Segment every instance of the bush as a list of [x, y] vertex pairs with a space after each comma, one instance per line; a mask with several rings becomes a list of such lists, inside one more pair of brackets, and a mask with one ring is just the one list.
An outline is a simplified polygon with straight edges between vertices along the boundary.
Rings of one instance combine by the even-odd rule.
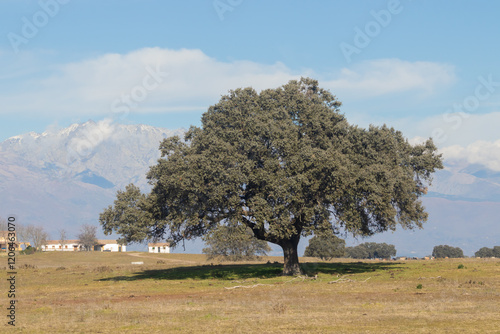
[[500, 246], [494, 246], [493, 248], [483, 247], [476, 252], [475, 253], [475, 257], [485, 258], [492, 257], [500, 258]]
[[36, 249], [34, 247], [28, 246], [27, 248], [19, 252], [20, 254], [25, 255], [30, 255], [34, 253], [35, 253]]
[[208, 246], [201, 251], [208, 256], [208, 259], [219, 258], [222, 260], [235, 261], [248, 260], [252, 260], [256, 258], [260, 255], [267, 255], [267, 251], [272, 250], [266, 242], [255, 238], [251, 229], [245, 226], [231, 224], [233, 225], [221, 225], [202, 238]]
[[386, 258], [390, 258], [396, 255], [397, 252], [394, 245], [390, 244], [382, 243], [368, 242], [370, 243], [364, 243], [354, 247], [347, 247], [345, 251], [347, 257], [358, 259], [365, 259]]
[[345, 250], [346, 257], [356, 259], [365, 259], [369, 258], [369, 254], [368, 250], [360, 245], [353, 247], [347, 247]]
[[447, 245], [440, 245], [434, 247], [432, 255], [436, 258], [446, 258], [444, 257], [453, 258], [462, 258], [464, 257], [463, 250], [458, 247], [454, 247]]
[[494, 246], [493, 249], [493, 256], [497, 258], [500, 258], [500, 246]]
[[489, 257], [493, 257], [494, 255], [493, 249], [487, 247], [483, 247], [476, 252], [475, 253], [475, 257], [485, 258]]
[[345, 241], [332, 234], [330, 235], [323, 235], [315, 236], [309, 240], [309, 245], [305, 248], [304, 256], [309, 257], [317, 257], [323, 260], [329, 260], [335, 258], [343, 257], [345, 253]]

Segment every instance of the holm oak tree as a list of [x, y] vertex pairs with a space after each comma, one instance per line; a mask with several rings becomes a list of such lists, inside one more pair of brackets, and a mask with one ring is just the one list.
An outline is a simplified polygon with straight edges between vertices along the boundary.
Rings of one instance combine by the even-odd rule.
[[182, 141], [179, 137], [166, 138], [160, 145], [162, 157], [146, 174], [153, 188], [148, 195], [141, 194], [131, 185], [126, 192], [120, 192], [114, 208], [110, 206], [101, 215], [100, 220], [106, 234], [116, 230], [128, 242], [148, 238], [168, 238], [174, 245], [182, 240], [202, 236], [220, 224], [235, 222], [249, 227], [256, 238], [282, 246], [284, 256], [284, 275], [300, 274], [297, 247], [300, 237], [328, 231], [350, 233], [364, 236], [395, 229], [398, 224], [405, 228], [421, 227], [428, 217], [419, 198], [425, 194], [433, 172], [442, 167], [441, 157], [431, 139], [422, 144], [411, 145], [400, 132], [386, 126], [371, 126], [366, 129], [349, 124], [339, 109], [341, 103], [330, 92], [318, 87], [318, 81], [304, 77], [299, 81], [292, 81], [276, 89], [268, 89], [258, 93], [252, 88], [237, 89], [224, 96], [203, 115], [201, 128], [191, 127]]

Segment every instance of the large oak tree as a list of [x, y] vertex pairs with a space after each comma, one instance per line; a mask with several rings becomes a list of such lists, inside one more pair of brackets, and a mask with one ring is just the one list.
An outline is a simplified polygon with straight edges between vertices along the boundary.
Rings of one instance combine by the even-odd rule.
[[305, 77], [275, 89], [268, 89], [258, 93], [252, 88], [237, 89], [224, 96], [203, 115], [201, 128], [191, 127], [182, 141], [179, 137], [166, 138], [160, 145], [162, 156], [157, 165], [151, 167], [147, 176], [153, 187], [148, 195], [141, 194], [135, 186], [129, 186], [125, 192], [119, 192], [114, 207], [110, 206], [101, 215], [100, 220], [106, 234], [116, 230], [126, 242], [151, 239], [167, 238], [174, 243], [201, 236], [222, 223], [236, 222], [250, 227], [255, 237], [281, 246], [284, 253], [284, 275], [300, 274], [297, 247], [301, 236], [330, 231], [337, 233], [342, 231], [363, 236], [394, 229], [398, 224], [405, 228], [421, 227], [428, 217], [419, 198], [425, 193], [433, 172], [443, 166], [431, 139], [420, 145], [411, 145], [400, 132], [386, 126], [370, 126], [367, 130], [350, 124], [339, 110], [341, 103], [329, 92], [319, 87], [317, 81]]

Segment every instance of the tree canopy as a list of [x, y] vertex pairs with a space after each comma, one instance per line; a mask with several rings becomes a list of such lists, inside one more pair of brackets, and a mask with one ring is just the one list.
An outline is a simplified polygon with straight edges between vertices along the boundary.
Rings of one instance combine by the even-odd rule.
[[304, 256], [309, 257], [317, 257], [323, 260], [329, 260], [335, 258], [343, 257], [345, 252], [345, 241], [336, 236], [332, 233], [328, 234], [316, 235], [309, 240], [309, 243], [304, 252]]
[[475, 257], [486, 258], [490, 257], [494, 257], [494, 254], [493, 249], [487, 247], [483, 247], [476, 252], [475, 253]]
[[447, 257], [452, 258], [463, 258], [464, 256], [463, 251], [462, 249], [458, 247], [454, 247], [447, 245], [438, 245], [433, 248], [432, 256], [436, 257], [437, 258], [443, 258]]
[[354, 247], [347, 247], [345, 251], [347, 257], [358, 259], [365, 259], [386, 258], [390, 258], [396, 255], [396, 250], [395, 246], [391, 244], [383, 243], [367, 242]]
[[500, 258], [500, 246], [494, 246], [493, 248], [483, 247], [476, 252], [475, 253], [475, 257], [487, 258], [488, 257], [495, 257]]
[[493, 256], [499, 258], [500, 258], [500, 246], [494, 246], [493, 249]]
[[290, 275], [300, 273], [297, 246], [301, 237], [326, 231], [344, 231], [357, 235], [367, 235], [395, 229], [398, 224], [405, 228], [421, 227], [428, 217], [419, 198], [425, 193], [433, 172], [443, 166], [431, 139], [422, 144], [411, 145], [400, 132], [386, 126], [370, 126], [367, 130], [349, 124], [339, 109], [341, 103], [329, 92], [319, 87], [316, 80], [303, 78], [275, 89], [266, 89], [259, 93], [251, 88], [237, 89], [224, 96], [202, 116], [201, 128], [191, 127], [182, 141], [179, 137], [166, 138], [159, 146], [163, 157], [150, 170], [147, 176], [153, 188], [148, 195], [137, 193], [131, 188], [118, 194], [123, 200], [105, 210], [99, 218], [106, 234], [116, 230], [128, 242], [148, 238], [169, 238], [175, 244], [182, 240], [202, 236], [222, 223], [236, 222], [249, 227], [258, 239], [280, 245], [284, 253], [284, 274]]

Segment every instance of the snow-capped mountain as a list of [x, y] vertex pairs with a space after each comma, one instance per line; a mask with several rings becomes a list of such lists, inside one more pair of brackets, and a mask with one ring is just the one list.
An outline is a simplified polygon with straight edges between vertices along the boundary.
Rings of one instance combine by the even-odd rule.
[[32, 132], [9, 138], [0, 144], [0, 154], [11, 153], [11, 163], [28, 168], [31, 171], [41, 173], [47, 177], [62, 180], [73, 180], [96, 185], [103, 188], [121, 188], [132, 182], [141, 187], [146, 186], [145, 174], [150, 166], [155, 164], [160, 155], [158, 148], [161, 140], [174, 135], [183, 135], [185, 129], [172, 130], [143, 125], [128, 125], [114, 124], [109, 121], [105, 120], [99, 122], [89, 121], [82, 124], [74, 124], [67, 128], [56, 131], [48, 131], [41, 134]]
[[155, 164], [160, 155], [159, 144], [162, 139], [175, 135], [183, 136], [184, 129], [172, 130], [144, 125], [128, 125], [114, 124], [108, 121], [89, 121], [82, 124], [74, 124], [67, 128], [49, 131], [39, 134], [33, 132], [9, 138], [0, 144], [0, 216], [15, 214], [26, 224], [44, 225], [52, 237], [56, 237], [58, 229], [65, 229], [71, 236], [76, 236], [80, 225], [87, 223], [96, 225], [99, 213], [113, 202], [117, 190], [122, 189], [129, 183], [133, 183], [145, 190], [149, 188], [145, 175], [151, 165]]
[[432, 185], [429, 190], [429, 196], [446, 198], [454, 200], [479, 201], [496, 201], [500, 202], [500, 173], [488, 169], [482, 166], [470, 165], [461, 169], [447, 168], [436, 173]]

